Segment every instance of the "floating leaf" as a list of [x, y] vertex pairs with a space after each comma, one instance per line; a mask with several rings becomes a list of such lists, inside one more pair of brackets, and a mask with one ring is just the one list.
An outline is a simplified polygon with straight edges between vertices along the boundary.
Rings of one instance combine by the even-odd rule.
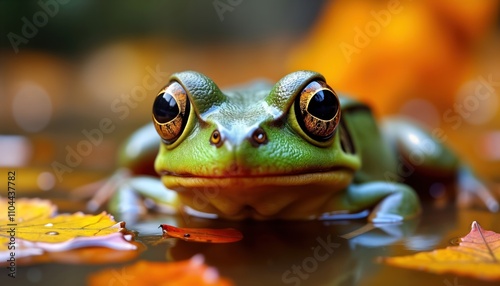
[[200, 242], [215, 243], [228, 243], [240, 241], [243, 237], [242, 233], [237, 230], [232, 228], [220, 229], [196, 228], [180, 228], [169, 225], [163, 224], [158, 227], [162, 228], [164, 234], [170, 237], [180, 238], [186, 241]]
[[423, 252], [408, 256], [383, 258], [382, 261], [391, 265], [407, 268], [422, 270], [439, 274], [444, 273], [451, 273], [459, 275], [469, 276], [485, 280], [500, 280], [500, 234], [491, 231], [485, 230], [475, 221], [472, 224], [470, 233], [461, 239], [459, 246], [454, 246], [428, 252]]
[[120, 269], [108, 269], [91, 275], [88, 280], [88, 285], [92, 286], [97, 285], [161, 285], [166, 286], [170, 285], [181, 286], [185, 285], [189, 286], [194, 285], [230, 286], [233, 285], [228, 279], [220, 277], [217, 270], [204, 264], [204, 259], [202, 255], [195, 255], [189, 260], [174, 262], [159, 262], [139, 261], [130, 266], [126, 266]]
[[47, 263], [80, 264], [104, 264], [125, 262], [137, 258], [141, 251], [145, 249], [145, 246], [136, 241], [132, 241], [131, 243], [135, 244], [140, 251], [118, 251], [114, 249], [99, 247], [88, 247], [80, 248], [59, 252], [44, 252], [40, 255], [36, 255], [19, 258], [17, 260], [17, 264], [22, 265], [30, 265], [43, 263]]
[[19, 223], [24, 221], [29, 220], [40, 218], [47, 218], [52, 216], [57, 213], [57, 207], [48, 200], [45, 200], [36, 198], [30, 199], [24, 198], [20, 198], [15, 201], [11, 201], [8, 199], [0, 199], [0, 210], [6, 210], [5, 216], [0, 216], [0, 225], [11, 223]]
[[[126, 241], [131, 239], [131, 235], [123, 235], [124, 223], [118, 223], [109, 215], [104, 212], [98, 215], [86, 215], [81, 213], [57, 215], [52, 217], [56, 208], [47, 201], [36, 199], [32, 200], [20, 199], [15, 203], [15, 216], [0, 219], [0, 261], [5, 261], [13, 256], [17, 259], [23, 257], [41, 254], [45, 251], [64, 251], [76, 248], [91, 246], [97, 246], [123, 250], [129, 250], [136, 249], [136, 246]], [[8, 200], [0, 200], [0, 206], [8, 205]]]

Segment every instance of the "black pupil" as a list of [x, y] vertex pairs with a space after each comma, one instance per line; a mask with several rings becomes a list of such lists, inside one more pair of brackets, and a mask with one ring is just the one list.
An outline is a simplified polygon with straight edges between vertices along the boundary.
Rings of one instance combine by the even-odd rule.
[[175, 99], [173, 96], [167, 93], [157, 96], [154, 103], [153, 108], [153, 112], [156, 119], [159, 123], [166, 123], [174, 119], [179, 113], [179, 108]]
[[320, 119], [325, 120], [330, 120], [334, 117], [337, 112], [338, 108], [338, 102], [335, 95], [331, 91], [327, 90], [320, 90], [312, 97], [308, 105], [307, 110], [310, 114]]

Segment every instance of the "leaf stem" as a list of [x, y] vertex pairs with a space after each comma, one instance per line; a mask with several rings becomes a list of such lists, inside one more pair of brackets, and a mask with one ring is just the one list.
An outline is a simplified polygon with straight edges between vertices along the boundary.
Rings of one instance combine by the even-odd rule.
[[474, 221], [473, 223], [474, 227], [478, 230], [480, 235], [484, 242], [489, 252], [492, 257], [494, 263], [496, 263], [498, 262], [496, 258], [494, 253], [490, 247], [484, 236], [482, 232], [482, 228], [481, 227], [477, 221]]

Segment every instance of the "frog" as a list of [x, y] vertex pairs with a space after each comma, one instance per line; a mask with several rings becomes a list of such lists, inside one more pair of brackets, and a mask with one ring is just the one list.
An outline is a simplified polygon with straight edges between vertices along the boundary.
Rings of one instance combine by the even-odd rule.
[[[448, 147], [414, 123], [396, 118], [379, 122], [368, 105], [345, 94], [337, 93], [319, 72], [303, 70], [289, 73], [274, 84], [260, 82], [222, 91], [212, 79], [199, 72], [189, 71], [174, 73], [155, 97], [152, 108], [152, 121], [131, 135], [120, 151], [120, 179], [114, 179], [116, 185], [127, 185], [113, 197], [128, 196], [137, 192], [165, 206], [174, 213], [182, 212], [195, 216], [233, 220], [300, 220], [365, 218], [372, 223], [398, 222], [418, 217], [422, 210], [421, 195], [407, 177], [418, 174], [431, 181], [444, 178], [457, 181], [461, 178], [476, 178], [473, 174]], [[498, 211], [498, 202], [488, 192], [487, 201], [490, 210]], [[121, 207], [118, 199], [112, 199], [117, 207]], [[131, 211], [122, 208], [121, 212]]]

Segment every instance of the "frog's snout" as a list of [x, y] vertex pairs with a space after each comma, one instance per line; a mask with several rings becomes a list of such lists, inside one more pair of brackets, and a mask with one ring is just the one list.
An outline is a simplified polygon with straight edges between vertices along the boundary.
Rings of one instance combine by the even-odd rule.
[[265, 145], [268, 141], [268, 137], [266, 131], [259, 126], [252, 131], [241, 132], [241, 130], [238, 131], [234, 130], [227, 130], [219, 131], [219, 129], [215, 129], [211, 134], [210, 139], [210, 144], [219, 147], [223, 145], [226, 140], [232, 145], [239, 145], [244, 140], [248, 140], [253, 147], [258, 147], [261, 145]]

